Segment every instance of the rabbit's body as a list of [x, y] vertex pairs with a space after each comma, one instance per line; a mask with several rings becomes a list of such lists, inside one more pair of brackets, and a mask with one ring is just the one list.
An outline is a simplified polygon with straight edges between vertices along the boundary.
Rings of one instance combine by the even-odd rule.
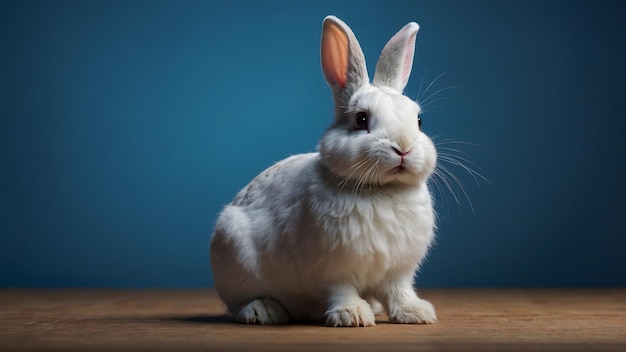
[[263, 324], [284, 323], [294, 320], [324, 320], [330, 326], [369, 326], [375, 324], [374, 313], [365, 299], [374, 298], [382, 303], [392, 321], [402, 323], [430, 323], [437, 320], [432, 305], [417, 296], [413, 287], [413, 276], [426, 254], [434, 236], [435, 217], [427, 181], [435, 166], [436, 152], [431, 140], [418, 127], [419, 105], [401, 94], [411, 69], [417, 24], [410, 23], [391, 39], [381, 54], [373, 84], [369, 83], [361, 49], [349, 27], [334, 17], [325, 18], [322, 39], [322, 65], [325, 77], [335, 94], [336, 112], [335, 123], [326, 131], [318, 146], [319, 152], [292, 156], [268, 168], [248, 184], [223, 211], [217, 222], [211, 245], [211, 259], [216, 289], [237, 322]]
[[213, 263], [216, 288], [231, 311], [259, 298], [272, 298], [281, 303], [293, 319], [320, 320], [326, 312], [333, 285], [346, 282], [354, 288], [360, 297], [374, 297], [384, 302], [385, 290], [393, 281], [402, 280], [412, 282], [414, 272], [425, 255], [433, 236], [434, 217], [430, 196], [426, 185], [392, 185], [354, 192], [352, 185], [339, 186], [321, 161], [318, 152], [293, 156], [274, 165], [262, 173], [243, 189], [223, 212], [217, 223], [213, 243]]

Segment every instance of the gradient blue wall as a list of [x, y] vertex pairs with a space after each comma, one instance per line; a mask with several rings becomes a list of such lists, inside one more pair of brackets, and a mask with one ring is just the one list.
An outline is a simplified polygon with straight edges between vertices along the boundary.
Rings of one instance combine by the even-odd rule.
[[348, 22], [359, 37], [371, 69], [385, 41], [408, 21], [420, 22], [414, 71], [405, 93], [412, 97], [445, 71], [429, 90], [442, 99], [425, 107], [424, 130], [439, 137], [476, 143], [458, 145], [491, 183], [476, 184], [460, 167], [455, 169], [474, 207], [455, 189], [463, 203], [457, 206], [451, 192], [437, 193], [440, 222], [438, 242], [417, 281], [420, 286], [540, 286], [626, 285], [625, 172], [626, 29], [624, 1], [312, 1], [0, 1], [0, 286], [200, 287], [212, 285], [208, 256], [209, 235], [219, 210], [256, 174], [274, 162], [292, 154], [314, 150], [318, 138], [332, 118], [332, 100], [319, 68], [319, 38], [323, 16], [333, 13]]

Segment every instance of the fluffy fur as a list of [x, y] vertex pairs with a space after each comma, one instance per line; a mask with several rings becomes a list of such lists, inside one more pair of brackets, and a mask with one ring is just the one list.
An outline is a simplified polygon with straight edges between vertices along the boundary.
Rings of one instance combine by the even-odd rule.
[[[417, 103], [402, 95], [411, 70], [417, 24], [409, 23], [391, 38], [383, 50], [377, 65], [373, 83], [369, 84], [364, 57], [358, 42], [349, 27], [335, 16], [328, 16], [323, 22], [321, 55], [324, 77], [332, 90], [335, 102], [336, 119], [322, 137], [317, 152], [292, 156], [268, 168], [248, 184], [223, 211], [217, 221], [211, 244], [211, 262], [217, 291], [235, 321], [243, 323], [275, 324], [301, 320], [323, 321], [330, 326], [371, 326], [376, 324], [372, 306], [380, 302], [392, 321], [398, 323], [431, 323], [437, 320], [433, 306], [417, 296], [413, 287], [413, 278], [434, 237], [434, 211], [427, 181], [437, 163], [434, 144], [418, 127], [417, 119], [420, 109]], [[364, 115], [367, 119], [367, 125], [358, 122]]]

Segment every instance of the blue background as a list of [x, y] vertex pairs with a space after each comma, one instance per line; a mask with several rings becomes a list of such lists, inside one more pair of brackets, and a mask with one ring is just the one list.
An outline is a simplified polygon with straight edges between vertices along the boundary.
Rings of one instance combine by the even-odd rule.
[[252, 177], [274, 162], [293, 154], [315, 150], [317, 140], [332, 118], [332, 99], [319, 68], [319, 38], [323, 16], [335, 13], [355, 30], [372, 70], [384, 42], [410, 20], [420, 23], [414, 69], [405, 93], [413, 98], [439, 75], [426, 96], [438, 91], [422, 116], [426, 133], [473, 144], [456, 144], [491, 183], [476, 182], [460, 168], [453, 168], [466, 190], [474, 210], [457, 185], [454, 190], [462, 202], [458, 205], [450, 192], [436, 192], [440, 217], [439, 239], [418, 279], [418, 286], [626, 286], [625, 234], [626, 196], [625, 100], [626, 96], [626, 3], [621, 1], [312, 1], [53, 1], [0, 1], [0, 286], [202, 287], [212, 285], [208, 256], [209, 237], [217, 214]]

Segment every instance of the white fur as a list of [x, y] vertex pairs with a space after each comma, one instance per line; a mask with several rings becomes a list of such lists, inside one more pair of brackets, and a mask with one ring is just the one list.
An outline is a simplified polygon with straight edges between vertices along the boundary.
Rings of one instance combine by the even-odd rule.
[[[413, 285], [413, 277], [434, 238], [434, 213], [430, 194], [426, 183], [436, 164], [436, 152], [431, 140], [417, 128], [418, 105], [401, 94], [412, 63], [416, 24], [407, 25], [391, 39], [383, 51], [373, 81], [386, 84], [377, 86], [362, 80], [367, 75], [360, 47], [349, 27], [333, 16], [325, 18], [323, 35], [339, 35], [337, 42], [342, 43], [345, 34], [349, 55], [346, 86], [334, 80], [342, 70], [333, 66], [336, 60], [324, 65], [325, 76], [334, 93], [337, 114], [333, 125], [326, 131], [318, 146], [319, 152], [292, 156], [268, 168], [248, 184], [223, 211], [217, 221], [211, 244], [211, 260], [216, 289], [235, 320], [244, 323], [276, 324], [299, 320], [323, 321], [330, 326], [375, 326], [374, 313], [366, 300], [381, 302], [393, 323], [431, 323], [437, 320], [432, 304], [417, 297]], [[370, 121], [369, 131], [353, 129], [357, 111], [367, 111]], [[398, 173], [390, 171], [402, 163], [404, 170]], [[321, 54], [334, 55], [323, 50], [333, 50], [323, 46]], [[394, 149], [409, 153], [401, 157]]]

